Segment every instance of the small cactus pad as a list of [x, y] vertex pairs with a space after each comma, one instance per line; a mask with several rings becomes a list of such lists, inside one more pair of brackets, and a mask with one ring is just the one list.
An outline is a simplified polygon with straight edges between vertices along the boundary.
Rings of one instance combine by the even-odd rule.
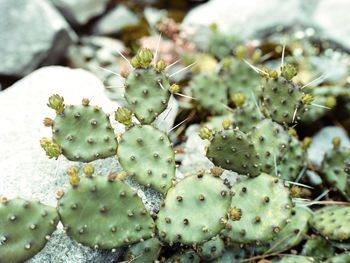
[[224, 241], [217, 236], [215, 237], [214, 237], [210, 240], [205, 242], [199, 246], [198, 245], [197, 252], [198, 254], [202, 260], [211, 260], [215, 259], [219, 257], [223, 254], [225, 247]]
[[50, 235], [54, 232], [59, 221], [59, 217], [55, 208], [44, 205], [38, 202], [28, 201], [19, 198], [0, 202], [0, 262], [9, 263], [18, 263], [23, 262], [31, 258], [40, 251], [45, 245]]
[[234, 109], [233, 114], [233, 128], [237, 127], [242, 131], [245, 133], [249, 133], [255, 125], [257, 125], [259, 121], [261, 121], [263, 118], [262, 114], [257, 107], [252, 103], [245, 103], [244, 106]]
[[82, 244], [93, 248], [106, 249], [111, 249], [137, 242], [143, 239], [149, 238], [153, 235], [154, 227], [154, 223], [151, 217], [145, 208], [141, 200], [133, 190], [119, 179], [116, 179], [111, 175], [107, 177], [101, 175], [93, 177], [86, 177], [81, 179], [77, 186], [71, 186], [58, 201], [58, 211], [67, 234]]
[[350, 261], [350, 253], [348, 252], [341, 254], [330, 258], [323, 262], [324, 263], [349, 263]]
[[170, 258], [165, 261], [165, 263], [200, 263], [200, 257], [192, 250], [188, 250], [186, 251], [177, 253]]
[[254, 145], [256, 150], [260, 157], [260, 161], [262, 165], [261, 170], [267, 173], [275, 173], [276, 165], [278, 166], [287, 150], [290, 141], [290, 137], [287, 131], [280, 125], [274, 122], [269, 119], [265, 119], [254, 126], [251, 135], [251, 139]]
[[192, 92], [193, 97], [196, 99], [200, 106], [208, 111], [213, 114], [221, 114], [226, 112], [226, 106], [228, 102], [227, 99], [227, 89], [223, 81], [218, 75], [214, 74], [200, 74], [195, 76], [190, 83], [190, 87]]
[[243, 181], [234, 185], [231, 190], [233, 191], [233, 195], [231, 204], [231, 208], [239, 208], [241, 211], [241, 216], [238, 221], [234, 220], [230, 217], [224, 233], [228, 237], [234, 242], [245, 243], [249, 243], [255, 241], [265, 241], [270, 240], [284, 227], [291, 215], [292, 203], [288, 188], [284, 186], [283, 182], [275, 177], [263, 173], [257, 177]]
[[329, 241], [328, 241], [324, 238], [320, 236], [313, 236], [313, 237], [306, 241], [306, 242], [303, 246], [303, 248], [301, 254], [305, 256], [308, 256], [318, 258], [319, 260], [323, 260], [333, 256], [334, 254], [334, 249]]
[[237, 244], [232, 244], [234, 245], [228, 246], [226, 247], [222, 255], [218, 258], [208, 261], [211, 263], [238, 263], [242, 260], [249, 256], [248, 254], [247, 256], [247, 251], [243, 249]]
[[319, 262], [319, 261], [311, 257], [308, 257], [296, 255], [287, 255], [279, 259], [275, 259], [271, 262], [274, 263], [315, 263]]
[[133, 245], [131, 245], [125, 253], [124, 259], [128, 262], [138, 263], [153, 262], [158, 258], [161, 249], [161, 245], [158, 239], [156, 238], [151, 238], [144, 241], [142, 241]]
[[127, 101], [131, 110], [133, 111], [136, 117], [141, 123], [145, 124], [149, 124], [153, 122], [159, 114], [161, 114], [167, 107], [170, 96], [169, 88], [170, 86], [168, 79], [163, 72], [158, 72], [152, 68], [147, 68], [145, 69], [136, 69], [128, 75], [125, 85], [125, 98]]
[[295, 85], [292, 81], [284, 79], [281, 77], [275, 78], [267, 78], [263, 86], [263, 97], [264, 105], [271, 118], [275, 121], [281, 123], [292, 123], [300, 119], [302, 115], [305, 110], [305, 106], [302, 100], [305, 94], [301, 90], [298, 86]]
[[63, 155], [69, 160], [87, 162], [108, 157], [115, 155], [117, 148], [117, 141], [115, 137], [113, 129], [110, 123], [109, 116], [104, 113], [99, 107], [87, 105], [69, 105], [71, 106], [66, 106], [62, 113], [58, 114], [54, 120], [52, 127], [53, 139], [60, 147]]
[[227, 210], [229, 207], [231, 196], [228, 188], [223, 183], [221, 179], [206, 174], [204, 175], [196, 175], [186, 177], [176, 185], [168, 191], [166, 198], [159, 212], [156, 223], [161, 239], [170, 243], [179, 242], [183, 244], [198, 244], [218, 234], [223, 229]]
[[146, 186], [151, 187], [164, 194], [172, 185], [172, 181], [175, 176], [175, 155], [170, 142], [168, 136], [153, 126], [147, 125], [136, 125], [125, 132], [120, 140], [117, 153], [120, 163], [123, 168], [129, 175], [134, 176], [139, 183]]
[[247, 175], [252, 176], [257, 176], [260, 172], [260, 164], [258, 155], [253, 144], [247, 137], [244, 133], [237, 129], [230, 129], [216, 132], [211, 140], [206, 154], [209, 159], [217, 166], [219, 166], [225, 169], [234, 171], [238, 173]]
[[350, 179], [350, 175], [346, 173], [346, 161], [350, 156], [350, 149], [343, 148], [339, 147], [335, 147], [326, 153], [322, 162], [322, 166], [323, 176], [322, 176], [327, 183], [327, 184], [336, 189], [341, 193], [350, 201], [350, 186], [348, 182]]
[[350, 223], [349, 225], [350, 217], [350, 206], [332, 206], [328, 207], [325, 207], [316, 211], [310, 221], [310, 224], [316, 231], [327, 239], [339, 241], [348, 241], [350, 238]]

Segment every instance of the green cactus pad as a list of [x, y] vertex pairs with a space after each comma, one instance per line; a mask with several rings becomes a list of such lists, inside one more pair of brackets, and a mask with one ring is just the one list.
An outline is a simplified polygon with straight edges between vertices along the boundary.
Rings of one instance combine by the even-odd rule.
[[227, 246], [225, 249], [222, 255], [218, 258], [208, 261], [211, 263], [240, 263], [243, 258], [244, 260], [247, 256], [248, 258], [247, 251], [241, 248], [238, 244], [233, 244], [235, 245]]
[[304, 113], [305, 109], [302, 99], [305, 94], [301, 90], [301, 89], [292, 82], [280, 77], [276, 79], [270, 78], [266, 79], [266, 81], [263, 86], [263, 97], [264, 105], [271, 118], [275, 121], [281, 123], [292, 123], [301, 119], [302, 114]]
[[16, 198], [5, 202], [0, 202], [0, 262], [9, 263], [18, 263], [23, 262], [31, 258], [39, 252], [45, 245], [50, 235], [54, 232], [59, 221], [59, 217], [55, 208], [41, 204], [40, 202], [27, 201], [20, 198]]
[[325, 207], [316, 211], [310, 221], [310, 224], [316, 231], [327, 239], [331, 240], [340, 241], [350, 241], [350, 224], [348, 223], [350, 220], [350, 206], [331, 206], [329, 207]]
[[204, 73], [195, 76], [190, 82], [190, 86], [193, 96], [202, 108], [206, 109], [208, 111], [212, 114], [222, 114], [226, 112], [226, 106], [228, 102], [227, 99], [227, 89], [224, 83], [220, 77], [216, 74], [204, 74]]
[[252, 103], [245, 103], [244, 107], [239, 107], [233, 110], [233, 127], [238, 127], [242, 132], [247, 133], [251, 132], [252, 128], [260, 122], [263, 118], [256, 105]]
[[282, 181], [275, 177], [263, 173], [257, 177], [243, 181], [234, 185], [231, 190], [233, 191], [233, 195], [231, 204], [231, 208], [237, 208], [241, 209], [241, 216], [240, 220], [236, 221], [229, 219], [228, 223], [224, 231], [224, 235], [231, 239], [232, 242], [249, 243], [256, 241], [266, 241], [270, 240], [284, 227], [291, 215], [292, 203], [288, 188], [284, 186]]
[[198, 254], [202, 260], [206, 260], [206, 261], [215, 259], [219, 257], [223, 254], [225, 247], [224, 241], [217, 236], [215, 237], [214, 237], [210, 240], [205, 242], [199, 246], [198, 245], [197, 252]]
[[349, 185], [350, 175], [345, 171], [346, 167], [346, 161], [350, 156], [350, 149], [342, 148], [338, 148], [334, 148], [327, 152], [324, 156], [322, 163], [322, 169], [323, 173], [322, 176], [326, 183], [332, 187], [336, 189], [341, 193], [350, 201], [350, 183]]
[[344, 253], [330, 258], [323, 262], [324, 263], [349, 263], [350, 261], [350, 253], [348, 252], [346, 253]]
[[125, 85], [125, 98], [128, 103], [131, 110], [132, 110], [139, 121], [144, 124], [150, 124], [156, 119], [158, 115], [162, 113], [167, 107], [170, 96], [169, 88], [170, 86], [168, 79], [163, 72], [158, 72], [152, 68], [145, 69], [136, 69], [128, 75]]
[[280, 125], [274, 122], [269, 119], [264, 119], [256, 125], [253, 128], [252, 132], [249, 136], [254, 145], [256, 150], [260, 157], [260, 161], [262, 165], [261, 170], [264, 172], [274, 174], [279, 164], [282, 160], [286, 152], [290, 142], [290, 137], [287, 131]]
[[260, 172], [260, 164], [259, 157], [252, 142], [250, 141], [244, 133], [237, 129], [232, 130], [225, 130], [216, 132], [211, 140], [206, 154], [209, 160], [210, 160], [217, 166], [219, 166], [225, 169], [234, 171], [238, 173], [247, 175], [252, 176], [257, 176]]
[[70, 187], [58, 201], [58, 211], [67, 234], [80, 243], [93, 248], [106, 249], [112, 249], [138, 242], [142, 239], [150, 238], [153, 234], [154, 228], [154, 224], [153, 220], [145, 208], [141, 200], [133, 190], [127, 185], [118, 179], [112, 180], [108, 177], [100, 175], [95, 177], [83, 177], [76, 187]]
[[307, 241], [303, 246], [303, 248], [301, 254], [305, 256], [315, 257], [316, 258], [320, 260], [323, 260], [333, 256], [334, 254], [334, 249], [329, 241], [320, 236], [315, 236], [307, 240]]
[[188, 250], [186, 251], [177, 253], [170, 258], [165, 261], [165, 263], [200, 263], [200, 257], [192, 250]]
[[234, 46], [238, 43], [238, 39], [235, 36], [226, 34], [218, 31], [214, 31], [216, 32], [212, 32], [209, 38], [208, 45], [208, 52], [212, 54], [219, 59], [223, 59], [224, 57], [228, 56], [232, 53]]
[[316, 263], [319, 262], [315, 259], [311, 257], [308, 257], [296, 255], [286, 255], [280, 259], [276, 259], [272, 260], [272, 263]]
[[55, 117], [52, 127], [53, 139], [60, 147], [64, 156], [68, 159], [74, 161], [89, 162], [98, 159], [106, 158], [115, 155], [117, 148], [117, 141], [115, 137], [113, 129], [110, 123], [109, 116], [104, 113], [99, 107], [87, 105], [71, 105], [65, 107], [64, 111]]
[[165, 201], [159, 212], [158, 217], [156, 222], [160, 238], [169, 243], [181, 242], [183, 244], [198, 244], [203, 242], [218, 234], [224, 226], [226, 214], [229, 207], [231, 196], [228, 188], [224, 185], [222, 180], [207, 174], [205, 175], [196, 175], [186, 177], [176, 185], [168, 191]]
[[277, 168], [280, 175], [280, 178], [286, 180], [290, 181], [294, 181], [296, 179], [300, 172], [303, 167], [305, 167], [306, 163], [306, 152], [303, 150], [301, 142], [296, 138], [292, 136], [288, 151], [286, 153], [282, 158], [282, 159], [279, 163]]
[[151, 125], [136, 125], [125, 132], [120, 140], [117, 153], [120, 164], [127, 173], [135, 178], [140, 184], [151, 187], [164, 194], [172, 186], [172, 182], [175, 177], [175, 155], [168, 137], [167, 135]]
[[124, 260], [128, 262], [138, 263], [153, 262], [158, 258], [161, 249], [161, 245], [158, 239], [156, 238], [151, 238], [144, 241], [135, 244], [130, 247], [125, 253]]

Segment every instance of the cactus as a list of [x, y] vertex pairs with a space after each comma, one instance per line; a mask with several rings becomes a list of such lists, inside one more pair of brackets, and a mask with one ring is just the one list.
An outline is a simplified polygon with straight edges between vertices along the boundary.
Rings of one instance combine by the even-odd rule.
[[253, 128], [252, 132], [249, 136], [254, 145], [256, 150], [260, 157], [260, 160], [262, 164], [261, 171], [268, 173], [274, 173], [279, 165], [288, 149], [289, 144], [291, 139], [287, 132], [286, 132], [282, 126], [274, 122], [269, 119], [264, 119], [256, 125]]
[[50, 236], [56, 229], [59, 219], [58, 215], [55, 208], [41, 204], [40, 202], [29, 201], [18, 198], [8, 200], [3, 198], [0, 203], [0, 262], [16, 263], [23, 262], [31, 258], [39, 252], [45, 245]]
[[315, 259], [311, 257], [307, 257], [298, 255], [288, 255], [284, 256], [280, 259], [276, 259], [271, 262], [273, 263], [315, 263], [319, 262]]
[[224, 241], [217, 236], [216, 236], [200, 245], [197, 249], [197, 252], [199, 256], [202, 260], [206, 260], [206, 261], [215, 259], [219, 257], [223, 254], [225, 247]]
[[210, 141], [210, 144], [207, 150], [206, 156], [217, 166], [219, 166], [225, 169], [234, 171], [238, 173], [247, 175], [252, 176], [257, 176], [260, 172], [260, 164], [259, 157], [255, 149], [254, 145], [247, 137], [244, 133], [237, 129], [233, 130], [229, 129], [214, 133]]
[[[68, 159], [74, 161], [89, 162], [98, 159], [106, 158], [116, 154], [117, 146], [117, 141], [115, 137], [113, 129], [110, 123], [109, 116], [102, 111], [98, 106], [89, 106], [89, 100], [83, 99], [82, 105], [66, 105], [60, 108], [54, 120], [47, 118], [43, 121], [46, 126], [52, 126], [52, 131], [53, 137], [52, 141], [48, 140], [42, 140], [41, 145], [47, 153], [49, 157], [58, 157], [59, 153], [61, 153]], [[56, 144], [60, 151], [57, 156], [50, 154], [50, 150]], [[50, 97], [49, 101], [56, 95], [54, 95]]]
[[160, 241], [156, 238], [152, 238], [145, 240], [130, 246], [125, 253], [124, 260], [130, 262], [137, 263], [150, 262], [154, 262], [158, 257], [161, 250], [161, 246]]
[[245, 103], [242, 107], [238, 107], [234, 109], [233, 114], [233, 127], [238, 127], [241, 131], [245, 133], [249, 133], [255, 125], [257, 125], [263, 118], [262, 114], [254, 103]]
[[337, 136], [333, 140], [333, 149], [329, 150], [324, 156], [322, 163], [323, 178], [329, 185], [333, 187], [346, 197], [350, 201], [350, 175], [346, 171], [346, 161], [350, 156], [350, 149], [340, 147], [340, 140]]
[[197, 75], [191, 80], [190, 85], [191, 90], [193, 96], [201, 107], [206, 110], [213, 114], [222, 114], [226, 112], [226, 106], [228, 102], [227, 99], [227, 89], [224, 83], [221, 78], [217, 75], [213, 73], [214, 74], [201, 74]]
[[350, 262], [350, 254], [349, 252], [345, 252], [347, 253], [340, 254], [332, 257], [323, 262], [324, 263], [346, 263]]
[[149, 187], [151, 187], [164, 194], [170, 188], [175, 177], [175, 155], [170, 142], [168, 136], [153, 126], [147, 125], [135, 125], [123, 134], [120, 140], [117, 153], [120, 164], [128, 174], [134, 177], [139, 183]]
[[226, 34], [219, 31], [218, 30], [216, 25], [212, 25], [212, 31], [209, 38], [208, 45], [208, 51], [209, 53], [214, 55], [216, 58], [221, 59], [231, 54], [235, 45], [237, 44], [238, 40], [235, 36]]
[[165, 66], [164, 62], [158, 61], [154, 67], [152, 67], [151, 63], [153, 59], [153, 53], [147, 49], [141, 49], [131, 62], [135, 70], [129, 73], [125, 82], [125, 98], [128, 103], [131, 110], [142, 124], [151, 124], [157, 117], [161, 113], [166, 109], [170, 96], [170, 90], [169, 92], [170, 85], [168, 77], [164, 72]]
[[350, 219], [350, 207], [348, 206], [340, 207], [342, 206], [331, 206], [318, 209], [314, 214], [310, 221], [310, 224], [316, 232], [317, 232], [327, 239], [332, 240], [343, 242], [343, 241], [347, 241], [350, 237], [350, 225], [347, 223]]
[[[222, 233], [234, 242], [245, 243], [250, 243], [258, 241], [267, 241], [272, 239], [286, 224], [291, 215], [292, 203], [289, 191], [278, 178], [263, 173], [257, 177], [245, 180], [236, 184], [232, 187], [233, 195], [231, 203], [231, 209], [239, 208], [241, 211], [241, 218], [237, 221], [230, 216], [226, 228]], [[273, 215], [270, 211], [274, 211]]]
[[108, 177], [100, 175], [92, 177], [84, 177], [76, 184], [71, 186], [58, 201], [58, 211], [67, 234], [80, 243], [87, 246], [98, 249], [112, 249], [138, 242], [142, 239], [150, 238], [154, 232], [154, 223], [151, 217], [145, 208], [141, 200], [131, 188], [121, 181], [114, 174], [110, 174]]
[[234, 245], [228, 246], [226, 246], [224, 251], [222, 255], [218, 258], [211, 260], [210, 263], [238, 263], [247, 256], [247, 254], [246, 250], [242, 249], [239, 245], [235, 244]]
[[319, 260], [323, 260], [333, 256], [334, 254], [334, 249], [331, 244], [331, 243], [322, 237], [318, 236], [314, 236], [308, 240], [307, 241], [304, 245], [301, 254], [305, 256], [308, 256], [316, 258]]
[[[156, 222], [160, 238], [165, 241], [171, 244], [177, 242], [189, 245], [201, 243], [218, 234], [224, 228], [226, 213], [229, 207], [231, 195], [228, 188], [224, 185], [222, 180], [207, 174], [200, 174], [186, 177], [169, 190], [162, 206], [158, 214]], [[197, 213], [200, 211], [208, 211], [208, 213]], [[200, 214], [200, 220], [198, 217]]]
[[192, 250], [188, 250], [186, 251], [177, 253], [170, 258], [165, 261], [165, 263], [200, 263], [200, 257]]

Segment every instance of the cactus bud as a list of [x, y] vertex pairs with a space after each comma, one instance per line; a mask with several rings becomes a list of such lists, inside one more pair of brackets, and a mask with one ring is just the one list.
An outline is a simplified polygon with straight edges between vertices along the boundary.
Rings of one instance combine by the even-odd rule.
[[309, 94], [305, 94], [302, 98], [302, 102], [304, 105], [308, 105], [311, 104], [314, 99], [314, 98], [313, 96]]
[[278, 77], [278, 72], [275, 70], [268, 70], [269, 77], [273, 79], [277, 79]]
[[89, 99], [85, 98], [82, 100], [82, 105], [87, 106], [89, 105], [90, 101]]
[[49, 100], [47, 106], [53, 109], [58, 113], [62, 113], [64, 109], [65, 105], [64, 102], [64, 98], [56, 94], [51, 96], [50, 95]]
[[69, 183], [74, 187], [78, 186], [80, 181], [80, 179], [78, 175], [72, 175], [74, 176], [70, 176], [69, 179]]
[[291, 80], [293, 77], [297, 75], [297, 70], [293, 65], [289, 64], [286, 65], [281, 68], [281, 76], [287, 80]]
[[262, 51], [258, 49], [257, 50], [256, 49], [252, 55], [252, 62], [255, 63], [259, 62], [261, 58], [262, 54]]
[[169, 87], [169, 91], [172, 95], [173, 94], [180, 92], [181, 89], [179, 85], [175, 84], [173, 84]]
[[337, 105], [337, 101], [335, 97], [333, 96], [327, 96], [325, 99], [325, 106], [329, 108], [333, 108]]
[[298, 136], [297, 132], [294, 128], [290, 128], [288, 131], [289, 135], [294, 136], [292, 137], [298, 138]]
[[124, 181], [128, 175], [127, 172], [123, 171], [121, 172], [117, 175], [117, 178], [122, 181]]
[[229, 119], [225, 119], [222, 121], [222, 125], [225, 130], [229, 129], [232, 123], [231, 122]]
[[132, 112], [126, 108], [124, 107], [119, 107], [115, 113], [115, 120], [123, 124], [128, 127], [130, 127], [132, 124]]
[[50, 159], [52, 158], [56, 158], [56, 159], [60, 156], [61, 152], [60, 146], [52, 141], [52, 139], [48, 138], [42, 138], [40, 141], [40, 143], [41, 147], [45, 150], [46, 154]]
[[139, 60], [137, 55], [133, 57], [130, 62], [132, 66], [136, 69], [141, 67]]
[[83, 171], [87, 178], [88, 177], [92, 177], [92, 175], [94, 172], [94, 167], [90, 164], [86, 164], [83, 169]]
[[311, 145], [312, 139], [311, 137], [306, 137], [303, 139], [302, 146], [303, 150], [306, 151], [309, 147]]
[[239, 108], [243, 106], [245, 102], [245, 98], [246, 99], [244, 94], [239, 92], [237, 93], [235, 93], [231, 95], [231, 99], [233, 103], [234, 103], [236, 107], [240, 107]]
[[236, 47], [235, 54], [237, 58], [242, 60], [246, 58], [247, 56], [247, 49], [244, 45], [240, 45]]
[[53, 124], [53, 120], [50, 118], [44, 118], [43, 123], [45, 127], [51, 127]]
[[222, 59], [222, 66], [223, 68], [227, 68], [230, 67], [231, 63], [232, 65], [232, 62], [230, 58], [226, 58]]
[[239, 221], [241, 219], [242, 213], [241, 209], [236, 207], [232, 207], [234, 208], [229, 208], [228, 212], [228, 216], [231, 220], [235, 221]]
[[340, 137], [336, 136], [338, 137], [334, 137], [332, 140], [332, 142], [334, 149], [339, 149], [341, 142], [341, 141]]
[[125, 69], [123, 69], [120, 73], [123, 78], [127, 78], [129, 74], [129, 71]]
[[206, 139], [210, 140], [211, 139], [213, 135], [213, 131], [211, 130], [207, 127], [202, 127], [199, 132], [199, 137], [204, 140]]
[[224, 170], [220, 167], [216, 166], [215, 166], [213, 167], [212, 167], [210, 171], [211, 171], [211, 174], [215, 177], [220, 177], [222, 174]]
[[209, 26], [211, 31], [215, 33], [218, 32], [218, 27], [216, 23], [211, 23], [213, 24], [209, 24], [211, 25]]
[[162, 60], [157, 61], [156, 65], [155, 66], [155, 70], [159, 72], [163, 71], [166, 67], [166, 65], [165, 61], [161, 59]]
[[70, 176], [70, 177], [78, 175], [79, 170], [77, 166], [72, 166], [68, 168], [67, 171], [68, 176]]
[[153, 59], [153, 53], [150, 49], [146, 48], [142, 48], [144, 49], [139, 50], [138, 54], [137, 54], [139, 62], [141, 67], [145, 68], [149, 67]]

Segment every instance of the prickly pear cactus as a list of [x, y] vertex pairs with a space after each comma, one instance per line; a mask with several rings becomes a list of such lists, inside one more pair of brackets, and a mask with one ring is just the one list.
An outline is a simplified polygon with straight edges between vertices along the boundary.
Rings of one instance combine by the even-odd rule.
[[261, 170], [267, 173], [276, 174], [278, 165], [279, 165], [288, 149], [289, 144], [291, 139], [287, 131], [280, 125], [276, 123], [269, 119], [264, 119], [256, 125], [253, 128], [252, 132], [249, 136], [254, 145], [256, 150], [260, 157], [261, 165], [262, 163]]
[[142, 241], [133, 245], [131, 245], [125, 253], [124, 260], [128, 262], [139, 263], [150, 262], [154, 262], [158, 257], [161, 250], [161, 246], [160, 241], [156, 238], [151, 238], [144, 241]]
[[226, 106], [228, 102], [227, 97], [227, 89], [225, 84], [219, 76], [215, 74], [199, 74], [194, 77], [190, 82], [190, 86], [193, 96], [201, 107], [206, 110], [213, 114], [222, 114], [227, 111]]
[[349, 252], [345, 252], [347, 253], [340, 254], [330, 258], [323, 262], [324, 263], [346, 263], [350, 262], [350, 254]]
[[140, 49], [136, 56], [131, 61], [134, 70], [127, 75], [125, 82], [125, 98], [128, 103], [130, 108], [140, 122], [144, 124], [151, 124], [157, 117], [161, 113], [166, 109], [170, 96], [170, 90], [169, 92], [170, 85], [169, 80], [164, 71], [166, 67], [164, 60], [154, 61], [154, 54], [148, 49]]
[[324, 260], [334, 255], [334, 249], [329, 241], [328, 241], [322, 237], [318, 236], [314, 236], [308, 240], [307, 241], [303, 246], [303, 248], [301, 254], [305, 256], [308, 256], [316, 258], [319, 260]]
[[149, 187], [151, 187], [164, 194], [170, 188], [175, 177], [175, 155], [168, 137], [166, 134], [154, 127], [149, 125], [135, 125], [123, 134], [120, 140], [117, 153], [120, 164], [128, 174], [134, 177], [139, 183]]
[[[186, 177], [169, 190], [162, 206], [159, 212], [156, 222], [160, 238], [169, 243], [174, 243], [178, 242], [186, 245], [198, 244], [203, 242], [218, 234], [222, 230], [225, 225], [225, 219], [227, 211], [229, 207], [231, 197], [229, 189], [224, 185], [222, 180], [206, 173]], [[200, 213], [200, 219], [197, 211], [211, 211], [207, 213]]]
[[329, 185], [333, 187], [341, 193], [350, 201], [350, 183], [349, 185], [350, 175], [346, 171], [346, 161], [350, 156], [350, 149], [340, 147], [340, 138], [336, 137], [333, 140], [333, 149], [329, 150], [324, 156], [322, 163], [323, 178]]
[[224, 251], [222, 255], [218, 258], [211, 260], [210, 263], [237, 263], [241, 262], [241, 260], [245, 259], [248, 255], [246, 250], [242, 249], [238, 244], [232, 244], [234, 245], [226, 246]]
[[10, 200], [2, 199], [0, 203], [0, 262], [17, 263], [23, 262], [29, 259], [39, 252], [45, 245], [51, 234], [54, 232], [59, 221], [59, 217], [55, 208], [41, 204], [40, 202], [27, 201], [20, 198]]
[[237, 129], [229, 129], [215, 132], [210, 140], [210, 144], [207, 150], [206, 156], [217, 166], [219, 166], [225, 169], [234, 171], [238, 173], [243, 174], [250, 176], [257, 176], [260, 172], [260, 162], [259, 157], [252, 142], [244, 133]]
[[200, 257], [192, 250], [188, 250], [186, 251], [177, 253], [170, 258], [165, 261], [165, 263], [200, 263]]
[[211, 34], [209, 38], [208, 45], [208, 52], [214, 55], [217, 59], [222, 59], [227, 56], [230, 55], [233, 50], [235, 44], [236, 45], [238, 41], [238, 40], [235, 36], [226, 34], [221, 32], [217, 29], [216, 25], [213, 25]]
[[223, 254], [225, 247], [224, 241], [217, 236], [215, 237], [214, 237], [210, 240], [205, 242], [199, 246], [198, 245], [197, 252], [198, 254], [202, 260], [206, 260], [206, 261], [215, 259], [219, 257]]
[[350, 206], [331, 206], [325, 207], [320, 209], [316, 211], [310, 221], [310, 224], [314, 230], [320, 234], [327, 239], [331, 240], [340, 241], [348, 241], [350, 238], [350, 224], [348, 223], [350, 219]]
[[276, 263], [316, 263], [318, 262], [315, 258], [302, 256], [298, 255], [287, 255], [279, 259], [275, 259], [271, 262]]
[[256, 125], [263, 119], [263, 115], [262, 114], [255, 104], [251, 103], [245, 103], [242, 107], [238, 107], [234, 109], [233, 114], [233, 127], [238, 127], [241, 131], [245, 133], [249, 133], [255, 125]]
[[[231, 203], [231, 210], [226, 228], [223, 232], [231, 241], [241, 243], [251, 243], [257, 241], [267, 241], [272, 239], [286, 224], [291, 215], [292, 203], [288, 188], [284, 186], [283, 182], [277, 178], [264, 173], [257, 177], [240, 182], [236, 184], [232, 187], [233, 195]], [[273, 215], [270, 211], [274, 211]], [[232, 213], [233, 212], [240, 212], [238, 213]]]
[[120, 180], [115, 178], [115, 174], [110, 174], [109, 177], [100, 175], [93, 177], [85, 177], [67, 189], [63, 195], [58, 201], [58, 211], [67, 234], [80, 243], [93, 248], [106, 249], [112, 249], [138, 242], [142, 239], [150, 238], [154, 232], [154, 224], [153, 220], [140, 199], [132, 189]]
[[[106, 158], [116, 154], [117, 146], [117, 141], [114, 134], [114, 131], [110, 123], [109, 116], [102, 111], [100, 107], [89, 105], [89, 100], [84, 99], [81, 105], [62, 105], [60, 111], [56, 110], [57, 114], [54, 120], [47, 118], [43, 121], [46, 126], [52, 126], [53, 142], [55, 144], [59, 147], [61, 153], [68, 159], [73, 161], [88, 162], [98, 159]], [[48, 154], [50, 148], [46, 148], [44, 143], [42, 146]], [[59, 95], [53, 95], [49, 100], [56, 96]]]

